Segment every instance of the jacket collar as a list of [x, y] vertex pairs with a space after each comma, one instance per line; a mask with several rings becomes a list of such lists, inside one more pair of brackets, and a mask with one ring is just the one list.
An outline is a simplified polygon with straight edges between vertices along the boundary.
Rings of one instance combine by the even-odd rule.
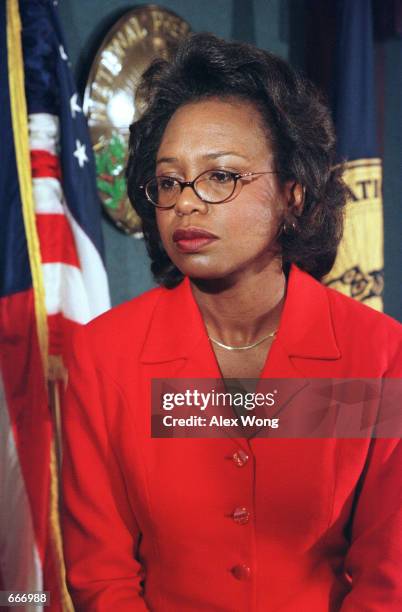
[[328, 296], [328, 290], [325, 286], [292, 263], [288, 281], [286, 298], [281, 318], [277, 337], [290, 357], [298, 357], [310, 359], [322, 359], [326, 360], [339, 359], [341, 355], [336, 339]]
[[[289, 275], [285, 300], [276, 341], [288, 357], [299, 357], [309, 359], [322, 359], [326, 360], [339, 359], [341, 355], [336, 340], [326, 287], [292, 263]], [[141, 357], [142, 363], [161, 363], [181, 359], [188, 359], [195, 353], [200, 344], [208, 343], [207, 332], [198, 307], [193, 296], [189, 279], [185, 278], [179, 286], [172, 290], [162, 289], [153, 314]]]

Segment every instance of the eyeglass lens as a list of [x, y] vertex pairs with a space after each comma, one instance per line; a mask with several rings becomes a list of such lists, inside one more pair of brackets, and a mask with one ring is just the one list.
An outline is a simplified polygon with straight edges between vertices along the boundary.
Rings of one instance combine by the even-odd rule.
[[[236, 179], [231, 173], [223, 171], [214, 170], [208, 171], [199, 176], [195, 182], [193, 188], [198, 197], [205, 201], [212, 203], [218, 203], [227, 199], [233, 194], [236, 184]], [[182, 189], [179, 181], [172, 177], [163, 176], [159, 177], [155, 177], [147, 183], [146, 192], [149, 198], [155, 205], [163, 207], [173, 206], [179, 198]]]

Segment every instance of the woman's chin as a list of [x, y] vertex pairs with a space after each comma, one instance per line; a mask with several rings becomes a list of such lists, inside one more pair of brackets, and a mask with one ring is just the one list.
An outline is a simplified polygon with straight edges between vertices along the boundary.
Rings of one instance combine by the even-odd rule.
[[221, 265], [215, 266], [187, 266], [184, 270], [183, 266], [181, 270], [185, 276], [188, 276], [193, 283], [206, 291], [220, 291], [224, 289], [227, 289], [235, 285], [238, 279], [238, 274], [236, 274], [236, 270], [230, 269]]
[[217, 280], [226, 278], [228, 276], [228, 272], [226, 271], [205, 267], [188, 266], [185, 270], [182, 266], [181, 270], [184, 275], [189, 277], [194, 280]]
[[204, 256], [193, 256], [187, 257], [175, 258], [174, 265], [186, 276], [196, 279], [216, 279], [224, 277], [231, 273], [227, 268], [227, 266], [222, 265], [222, 262], [212, 261]]

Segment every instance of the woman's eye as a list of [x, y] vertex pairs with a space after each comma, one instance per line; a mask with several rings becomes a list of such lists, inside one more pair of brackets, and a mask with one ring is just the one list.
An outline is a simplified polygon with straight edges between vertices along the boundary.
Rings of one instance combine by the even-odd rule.
[[161, 177], [163, 178], [159, 178], [159, 189], [163, 190], [164, 191], [168, 191], [174, 189], [176, 184], [176, 181], [170, 178], [166, 177]]
[[208, 173], [208, 177], [207, 175], [208, 180], [215, 181], [220, 183], [224, 183], [229, 182], [233, 180], [232, 174], [230, 172], [224, 171], [220, 171], [216, 170]]

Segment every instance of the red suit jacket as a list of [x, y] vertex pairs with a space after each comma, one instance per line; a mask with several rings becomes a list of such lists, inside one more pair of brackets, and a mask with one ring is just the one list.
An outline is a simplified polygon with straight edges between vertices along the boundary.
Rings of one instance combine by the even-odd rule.
[[[225, 437], [221, 439], [155, 439], [150, 436], [150, 379], [219, 377], [219, 370], [187, 278], [174, 290], [157, 288], [101, 316], [76, 334], [71, 363], [68, 399], [63, 417], [64, 439], [63, 476], [63, 534], [68, 583], [77, 611], [128, 612], [151, 610], [157, 612], [325, 612], [400, 612], [402, 608], [402, 448], [399, 439], [250, 439]], [[292, 265], [279, 329], [261, 376], [299, 378], [402, 377], [402, 326], [397, 322], [320, 284], [307, 274]]]

